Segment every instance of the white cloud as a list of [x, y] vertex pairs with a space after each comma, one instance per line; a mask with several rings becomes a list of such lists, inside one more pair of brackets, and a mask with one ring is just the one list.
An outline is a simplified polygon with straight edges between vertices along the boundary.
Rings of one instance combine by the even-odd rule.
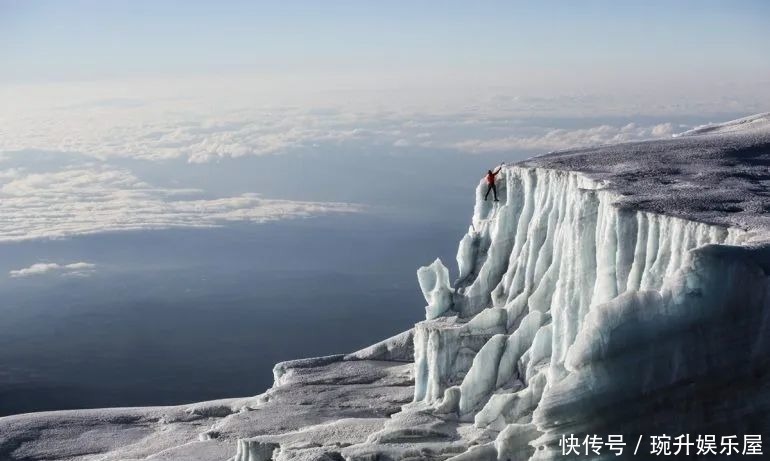
[[344, 213], [358, 211], [357, 206], [341, 203], [265, 199], [255, 194], [246, 194], [215, 198], [201, 198], [202, 191], [194, 189], [155, 187], [138, 179], [130, 171], [103, 165], [88, 167], [84, 166], [46, 173], [23, 174], [4, 181], [0, 178], [0, 241], [24, 240], [38, 238], [53, 238], [101, 232], [182, 227], [211, 227], [234, 221], [264, 222], [281, 219], [301, 217], [324, 213]]
[[87, 277], [94, 273], [96, 266], [95, 264], [82, 261], [68, 264], [48, 263], [35, 263], [28, 267], [9, 271], [9, 277], [18, 278], [43, 275], [48, 274], [57, 274], [66, 277]]
[[159, 110], [161, 116], [143, 106], [133, 108], [103, 108], [97, 111], [76, 108], [67, 110], [65, 114], [58, 110], [24, 116], [18, 114], [0, 117], [0, 152], [35, 150], [81, 153], [102, 160], [114, 158], [135, 158], [148, 160], [185, 159], [193, 163], [202, 163], [223, 158], [234, 158], [250, 155], [256, 156], [287, 152], [294, 149], [312, 146], [322, 142], [337, 143], [374, 137], [384, 133], [364, 127], [374, 121], [367, 114], [319, 113], [294, 107], [236, 110], [232, 112], [201, 114], [196, 111], [175, 111], [168, 107]]
[[[621, 127], [606, 126], [549, 132], [553, 127], [537, 126], [537, 134], [523, 130], [527, 121], [566, 117], [576, 119], [587, 113], [597, 116], [627, 116], [631, 114], [701, 114], [717, 111], [752, 111], [748, 105], [736, 105], [720, 98], [680, 100], [661, 95], [615, 95], [557, 94], [548, 96], [524, 95], [496, 89], [455, 91], [429, 97], [434, 92], [380, 91], [327, 91], [322, 98], [299, 94], [288, 99], [251, 93], [256, 86], [246, 81], [203, 83], [199, 87], [183, 82], [163, 82], [152, 90], [135, 82], [49, 86], [0, 87], [0, 153], [30, 150], [82, 153], [102, 160], [117, 158], [137, 158], [149, 160], [182, 159], [199, 164], [225, 158], [283, 153], [327, 143], [337, 144], [354, 141], [364, 141], [392, 147], [438, 147], [451, 144], [472, 151], [501, 150], [523, 146], [527, 149], [562, 149], [574, 138], [578, 144], [642, 138], [640, 134], [623, 132]], [[665, 124], [648, 128], [648, 136], [666, 136], [670, 127]]]
[[105, 161], [119, 156], [149, 160], [184, 159], [192, 163], [207, 163], [218, 159], [286, 153], [301, 149], [313, 149], [322, 144], [333, 145], [356, 142], [363, 148], [377, 145], [398, 148], [450, 148], [471, 152], [490, 152], [516, 150], [544, 152], [569, 148], [664, 137], [674, 133], [671, 123], [643, 126], [632, 124], [618, 126], [605, 124], [577, 129], [566, 129], [543, 126], [528, 126], [526, 119], [516, 118], [521, 104], [531, 108], [543, 103], [541, 110], [546, 114], [551, 100], [539, 101], [515, 100], [512, 107], [467, 108], [463, 111], [433, 114], [377, 112], [314, 111], [289, 107], [235, 112], [216, 118], [210, 116], [186, 118], [178, 116], [154, 122], [143, 119], [119, 124], [110, 118], [89, 118], [79, 121], [75, 117], [62, 124], [27, 123], [28, 136], [24, 140], [14, 136], [0, 137], [0, 151], [32, 149], [83, 153]]
[[654, 137], [663, 137], [672, 136], [674, 133], [674, 126], [670, 123], [659, 124], [654, 126], [651, 131], [651, 135]]
[[672, 124], [668, 123], [640, 127], [633, 123], [621, 126], [602, 125], [588, 128], [571, 130], [565, 129], [551, 129], [544, 133], [531, 136], [512, 136], [478, 139], [467, 139], [453, 143], [448, 146], [464, 151], [478, 153], [483, 152], [522, 151], [549, 151], [592, 146], [657, 138], [670, 137], [674, 132]]

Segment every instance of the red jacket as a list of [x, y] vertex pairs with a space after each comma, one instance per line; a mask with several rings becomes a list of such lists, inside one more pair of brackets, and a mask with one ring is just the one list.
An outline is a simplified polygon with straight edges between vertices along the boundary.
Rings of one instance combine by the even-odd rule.
[[500, 172], [499, 168], [496, 172], [492, 173], [491, 172], [486, 175], [486, 180], [488, 184], [494, 184], [495, 182], [495, 176]]

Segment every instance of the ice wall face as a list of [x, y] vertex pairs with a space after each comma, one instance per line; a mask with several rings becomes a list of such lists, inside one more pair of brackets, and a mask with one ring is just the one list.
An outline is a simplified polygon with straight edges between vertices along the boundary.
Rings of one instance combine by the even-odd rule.
[[[770, 427], [757, 409], [768, 406], [755, 398], [751, 406], [728, 389], [737, 382], [750, 383], [749, 394], [757, 397], [765, 379], [741, 380], [745, 373], [763, 373], [770, 354], [764, 332], [768, 330], [768, 280], [757, 252], [743, 247], [755, 233], [618, 206], [623, 197], [579, 172], [517, 166], [506, 168], [499, 183], [501, 202], [483, 201], [484, 184], [478, 186], [473, 221], [457, 252], [459, 274], [450, 303], [445, 296], [440, 309], [433, 309], [415, 329], [415, 401], [431, 405], [438, 413], [453, 413], [479, 427], [500, 432], [494, 445], [499, 459], [526, 456], [544, 460], [554, 456], [561, 433], [644, 433], [646, 427], [669, 428], [677, 419], [686, 433], [705, 426], [720, 431], [729, 420], [724, 411], [702, 405], [706, 394], [735, 404], [736, 411], [756, 416], [750, 428]], [[426, 273], [444, 273], [435, 265], [421, 269], [421, 286]], [[697, 416], [690, 418], [675, 415], [678, 410]], [[452, 292], [444, 285], [441, 294]], [[436, 303], [426, 294], [429, 305]]]

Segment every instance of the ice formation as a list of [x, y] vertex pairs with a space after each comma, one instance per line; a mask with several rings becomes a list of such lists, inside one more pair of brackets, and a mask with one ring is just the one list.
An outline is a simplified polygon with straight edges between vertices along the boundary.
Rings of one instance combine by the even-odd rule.
[[[668, 140], [632, 143], [548, 154], [503, 169], [498, 185], [500, 203], [483, 201], [484, 183], [478, 185], [472, 222], [457, 251], [458, 278], [451, 284], [448, 270], [439, 259], [418, 271], [418, 281], [427, 302], [425, 319], [411, 330], [352, 354], [294, 361], [275, 365], [275, 387], [258, 397], [165, 408], [61, 412], [0, 418], [0, 459], [90, 458], [96, 452], [104, 459], [297, 460], [563, 460], [558, 442], [563, 435], [622, 434], [631, 446], [639, 434], [770, 434], [770, 220], [770, 115], [762, 114], [724, 124], [701, 127]], [[86, 447], [73, 449], [73, 437]]]
[[419, 285], [425, 298], [428, 303], [426, 307], [426, 318], [431, 319], [437, 318], [443, 314], [451, 307], [453, 290], [450, 285], [449, 278], [449, 271], [443, 264], [440, 259], [436, 259], [430, 266], [420, 268], [417, 273]]
[[467, 459], [560, 459], [559, 439], [563, 435], [744, 433], [767, 434], [770, 427], [769, 363], [770, 293], [767, 211], [770, 207], [770, 117], [765, 114], [721, 125], [702, 127], [670, 141], [636, 143], [552, 154], [504, 169], [501, 203], [483, 201], [484, 184], [479, 184], [473, 221], [458, 250], [458, 278], [449, 312], [454, 316], [420, 322], [415, 329], [415, 399], [497, 435], [490, 444], [495, 448]]

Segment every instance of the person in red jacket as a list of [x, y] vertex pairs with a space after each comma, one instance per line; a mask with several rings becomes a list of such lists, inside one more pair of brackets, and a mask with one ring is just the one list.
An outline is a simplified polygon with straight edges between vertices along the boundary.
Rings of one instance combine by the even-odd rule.
[[494, 201], [499, 201], [497, 196], [497, 192], [495, 184], [495, 178], [497, 174], [501, 171], [503, 164], [501, 164], [494, 173], [492, 170], [488, 170], [486, 177], [487, 185], [488, 183], [488, 188], [486, 192], [484, 200], [486, 201], [491, 190], [494, 194]]

